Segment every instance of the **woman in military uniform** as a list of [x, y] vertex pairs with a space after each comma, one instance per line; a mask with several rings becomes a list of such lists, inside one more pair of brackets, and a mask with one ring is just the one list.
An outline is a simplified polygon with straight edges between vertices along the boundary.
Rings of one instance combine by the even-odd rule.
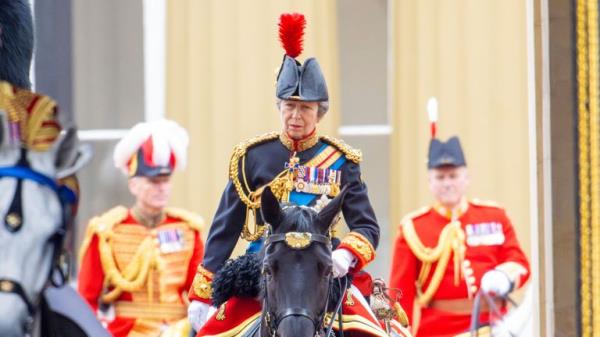
[[[349, 272], [356, 273], [375, 258], [375, 252], [379, 239], [379, 227], [367, 193], [367, 187], [361, 179], [360, 164], [362, 157], [361, 152], [332, 137], [320, 135], [318, 131], [318, 123], [327, 114], [329, 98], [326, 83], [316, 58], [309, 58], [302, 64], [295, 59], [301, 52], [301, 37], [295, 41], [289, 41], [286, 29], [298, 31], [304, 28], [305, 20], [301, 14], [285, 14], [281, 17], [280, 36], [286, 51], [277, 79], [276, 92], [277, 103], [282, 123], [282, 131], [269, 133], [243, 142], [234, 148], [229, 167], [229, 178], [209, 232], [203, 264], [199, 267], [190, 292], [191, 303], [188, 316], [194, 327], [200, 330], [198, 336], [211, 335], [239, 330], [241, 324], [247, 324], [248, 318], [260, 310], [260, 305], [257, 301], [234, 298], [217, 314], [207, 318], [211, 302], [211, 284], [214, 274], [219, 271], [230, 256], [239, 237], [251, 242], [249, 251], [259, 250], [264, 230], [259, 210], [261, 192], [268, 185], [280, 201], [309, 206], [321, 205], [337, 195], [343, 187], [348, 189], [341, 212], [350, 230], [332, 254], [334, 277], [342, 277]], [[378, 331], [375, 335], [383, 332], [379, 323], [349, 294], [343, 312], [359, 317], [355, 325], [367, 331]]]

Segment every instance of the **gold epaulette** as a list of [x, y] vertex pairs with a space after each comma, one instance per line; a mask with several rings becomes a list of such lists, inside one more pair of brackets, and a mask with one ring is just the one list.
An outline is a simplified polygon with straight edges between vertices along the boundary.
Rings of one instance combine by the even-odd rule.
[[[279, 133], [275, 132], [271, 132], [250, 139], [240, 143], [234, 148], [230, 161], [229, 168], [229, 176], [242, 202], [251, 208], [257, 208], [261, 205], [258, 201], [254, 201], [249, 198], [250, 191], [245, 192], [239, 177], [239, 164], [246, 154], [249, 148], [268, 141], [276, 139], [279, 137]], [[247, 190], [248, 186], [246, 186]]]
[[431, 206], [424, 206], [407, 214], [402, 218], [401, 223], [401, 224], [425, 214], [431, 210]]
[[193, 212], [184, 209], [178, 208], [170, 207], [166, 209], [167, 215], [173, 217], [178, 218], [182, 220], [188, 224], [192, 229], [199, 232], [203, 230], [205, 225], [203, 218], [199, 215]]
[[92, 239], [93, 235], [109, 233], [115, 225], [121, 223], [128, 215], [128, 209], [123, 206], [117, 206], [100, 215], [91, 219], [86, 230], [86, 233], [79, 252], [79, 262], [81, 263], [83, 257]]
[[24, 89], [16, 87], [7, 82], [0, 81], [0, 110], [6, 110], [8, 121], [18, 125], [21, 145], [26, 148], [36, 151], [45, 151], [49, 150], [61, 132], [61, 128], [56, 113], [56, 103], [52, 98]]
[[329, 136], [321, 136], [321, 140], [329, 144], [334, 146], [338, 149], [343, 152], [347, 159], [357, 164], [359, 164], [362, 160], [362, 152], [358, 149], [353, 148], [346, 143], [342, 140]]
[[489, 200], [483, 200], [475, 198], [475, 199], [470, 200], [471, 203], [477, 206], [481, 206], [497, 208], [502, 208], [497, 202]]

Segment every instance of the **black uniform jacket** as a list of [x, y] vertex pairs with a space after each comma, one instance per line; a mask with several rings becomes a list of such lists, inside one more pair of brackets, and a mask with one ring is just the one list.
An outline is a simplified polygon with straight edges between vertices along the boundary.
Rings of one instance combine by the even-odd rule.
[[[206, 243], [203, 265], [207, 270], [214, 273], [218, 271], [230, 256], [237, 242], [245, 222], [246, 212], [246, 206], [241, 200], [231, 179], [230, 179], [222, 195], [219, 206], [213, 220]], [[343, 203], [342, 212], [345, 220], [351, 231], [359, 234], [368, 240], [374, 249], [377, 247], [380, 233], [377, 221], [367, 193], [367, 187], [362, 180], [359, 164], [350, 160], [346, 160], [342, 167], [341, 187], [347, 186], [348, 190]], [[245, 169], [246, 179], [251, 190], [255, 190], [271, 182], [275, 176], [282, 172], [293, 153], [275, 134], [268, 140], [248, 148], [245, 159]], [[315, 145], [297, 154], [301, 166], [315, 156], [318, 151], [326, 142], [339, 148], [347, 146], [342, 142], [333, 141], [329, 137], [319, 139]], [[239, 166], [240, 181], [242, 181], [242, 166], [240, 161]], [[261, 217], [257, 215], [257, 223], [262, 223]], [[312, 201], [313, 205], [318, 198]]]

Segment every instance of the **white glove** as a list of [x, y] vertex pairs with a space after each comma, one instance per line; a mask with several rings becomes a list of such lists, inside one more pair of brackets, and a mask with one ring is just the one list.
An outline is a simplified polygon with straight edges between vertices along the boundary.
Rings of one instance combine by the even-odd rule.
[[337, 249], [332, 252], [332, 261], [333, 265], [332, 272], [334, 278], [339, 278], [345, 276], [348, 272], [350, 267], [356, 264], [356, 259], [352, 253], [345, 249], [341, 248], [342, 249]]
[[204, 324], [207, 320], [209, 316], [209, 312], [212, 307], [208, 304], [198, 301], [193, 300], [188, 307], [187, 314], [188, 312], [188, 319], [191, 325], [196, 332], [200, 330], [200, 329]]
[[513, 286], [511, 281], [506, 273], [499, 270], [488, 270], [483, 276], [481, 280], [481, 290], [485, 292], [493, 295], [502, 297], [507, 295], [511, 291]]

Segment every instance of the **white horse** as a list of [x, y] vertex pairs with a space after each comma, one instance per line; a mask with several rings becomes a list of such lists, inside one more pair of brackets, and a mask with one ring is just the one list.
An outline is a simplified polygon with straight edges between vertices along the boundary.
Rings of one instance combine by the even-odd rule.
[[[60, 183], [60, 179], [71, 176], [90, 159], [91, 151], [77, 144], [76, 131], [72, 129], [63, 133], [50, 150], [41, 152], [27, 150], [19, 145], [13, 146], [7, 145], [7, 118], [0, 110], [0, 336], [7, 337], [38, 336], [85, 336], [90, 335], [82, 325], [87, 325], [98, 331], [99, 323], [88, 320], [93, 316], [90, 309], [77, 299], [74, 292], [67, 287], [54, 289], [44, 296], [45, 287], [50, 283], [60, 286], [64, 285], [66, 271], [57, 268], [63, 240], [72, 220], [73, 210], [77, 201], [73, 192]], [[72, 303], [70, 309], [75, 309], [84, 313], [80, 319], [65, 319], [69, 314], [55, 310], [57, 306], [51, 303], [56, 299], [64, 300]], [[91, 313], [86, 316], [86, 310]]]

